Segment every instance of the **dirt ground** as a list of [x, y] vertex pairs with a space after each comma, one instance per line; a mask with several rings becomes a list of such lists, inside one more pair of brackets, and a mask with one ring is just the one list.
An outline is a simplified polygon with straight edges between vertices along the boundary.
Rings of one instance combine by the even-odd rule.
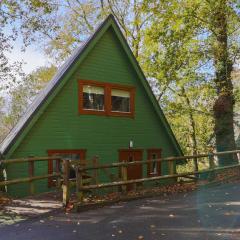
[[20, 199], [10, 199], [5, 195], [1, 195], [0, 214], [0, 225], [9, 225], [28, 219], [41, 216], [61, 209], [63, 212], [61, 197], [62, 197], [61, 193], [52, 192], [50, 193], [42, 194], [24, 198]]

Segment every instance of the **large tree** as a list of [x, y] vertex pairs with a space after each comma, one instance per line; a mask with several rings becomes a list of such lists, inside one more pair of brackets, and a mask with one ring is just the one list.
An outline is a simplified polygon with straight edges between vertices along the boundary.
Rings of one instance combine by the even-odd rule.
[[[208, 0], [204, 1], [196, 0], [185, 0], [181, 1], [175, 0], [166, 1], [162, 1], [150, 3], [146, 0], [147, 11], [154, 13], [152, 24], [149, 28], [149, 37], [153, 43], [148, 45], [153, 57], [150, 60], [152, 65], [162, 67], [156, 63], [169, 63], [163, 75], [164, 83], [167, 87], [171, 82], [182, 82], [184, 86], [188, 84], [186, 80], [186, 73], [193, 70], [193, 64], [200, 67], [194, 73], [203, 73], [207, 76], [204, 79], [212, 83], [215, 90], [216, 96], [212, 109], [215, 123], [214, 131], [216, 140], [216, 147], [218, 151], [230, 150], [235, 149], [235, 144], [233, 122], [233, 112], [234, 100], [233, 87], [231, 79], [231, 74], [234, 62], [239, 54], [239, 29], [240, 23], [239, 10], [239, 6], [235, 0]], [[230, 164], [234, 159], [228, 157], [220, 159], [222, 164]], [[170, 60], [162, 62], [162, 55]], [[207, 67], [204, 70], [203, 66]]]
[[11, 53], [14, 46], [14, 42], [17, 40], [22, 41], [22, 46], [23, 48], [32, 42], [39, 32], [50, 32], [55, 30], [53, 26], [54, 16], [53, 18], [53, 13], [57, 9], [57, 5], [54, 5], [55, 1], [51, 1], [51, 5], [48, 0], [4, 0], [0, 2], [0, 90], [4, 90], [8, 89], [12, 86], [16, 86], [16, 81], [20, 81], [22, 74], [21, 67], [22, 65], [21, 60], [17, 63], [12, 63], [9, 59], [9, 53]]
[[58, 1], [58, 7], [63, 9], [56, 22], [57, 23], [61, 23], [56, 27], [56, 31], [49, 33], [44, 33], [45, 39], [45, 51], [47, 54], [58, 62], [61, 62], [67, 58], [77, 46], [86, 40], [89, 35], [92, 34], [97, 25], [103, 21], [111, 12], [114, 16], [120, 26], [132, 49], [134, 54], [137, 58], [141, 55], [142, 43], [145, 28], [149, 21], [150, 15], [142, 10], [143, 1], [131, 0], [124, 0], [120, 1], [112, 0], [91, 0], [87, 1], [81, 0], [68, 0], [63, 5], [62, 1]]

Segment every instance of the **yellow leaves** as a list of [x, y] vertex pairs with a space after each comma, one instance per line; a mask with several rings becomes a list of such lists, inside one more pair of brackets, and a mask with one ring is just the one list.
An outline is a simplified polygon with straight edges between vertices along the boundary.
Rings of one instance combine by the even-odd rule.
[[172, 26], [172, 30], [176, 31], [180, 31], [184, 28], [184, 24], [183, 19], [175, 19], [174, 24]]

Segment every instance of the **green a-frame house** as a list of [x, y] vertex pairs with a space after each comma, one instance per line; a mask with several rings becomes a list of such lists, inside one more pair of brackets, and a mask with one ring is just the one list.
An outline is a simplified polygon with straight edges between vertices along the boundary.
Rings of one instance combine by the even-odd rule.
[[[62, 67], [42, 92], [38, 96], [21, 119], [0, 146], [0, 153], [3, 158], [8, 159], [32, 156], [61, 155], [77, 159], [90, 159], [97, 155], [100, 163], [117, 162], [123, 160], [144, 160], [158, 157], [177, 156], [182, 155], [181, 149], [144, 75], [132, 53], [114, 18], [111, 14], [97, 29], [87, 42], [78, 48]], [[133, 169], [131, 178], [152, 175], [168, 174], [168, 167], [164, 164], [152, 165], [145, 169]], [[28, 176], [27, 164], [17, 164], [7, 167], [7, 178], [10, 179]], [[8, 187], [8, 192], [13, 195], [19, 196], [28, 195], [28, 184], [19, 184]], [[35, 167], [36, 175], [54, 171], [52, 163], [38, 162]], [[47, 180], [36, 181], [36, 192], [48, 191], [50, 186]]]

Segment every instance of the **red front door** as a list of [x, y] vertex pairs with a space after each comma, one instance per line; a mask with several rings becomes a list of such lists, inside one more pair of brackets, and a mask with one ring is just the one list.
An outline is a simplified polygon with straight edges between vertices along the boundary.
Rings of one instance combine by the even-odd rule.
[[[143, 150], [137, 149], [122, 149], [124, 150], [119, 150], [119, 161], [122, 162], [129, 162], [138, 161], [142, 161], [143, 154]], [[143, 178], [142, 177], [142, 164], [138, 164], [140, 165], [132, 165], [127, 167], [127, 174], [128, 180], [137, 179]], [[134, 185], [135, 184], [130, 184], [127, 186], [127, 190], [129, 190], [133, 189]]]

